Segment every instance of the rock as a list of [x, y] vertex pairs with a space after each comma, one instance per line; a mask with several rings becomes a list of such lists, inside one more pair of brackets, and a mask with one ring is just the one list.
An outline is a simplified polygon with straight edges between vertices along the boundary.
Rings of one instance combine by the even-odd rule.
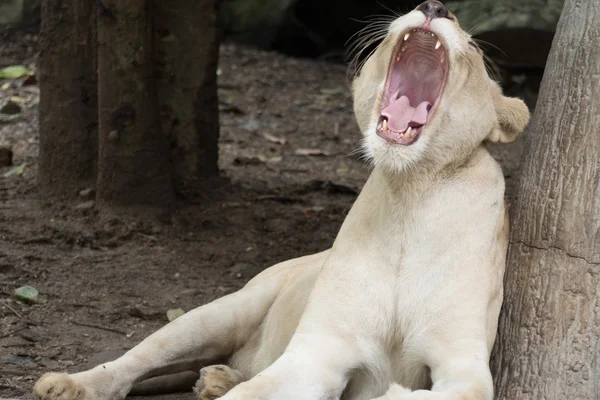
[[79, 210], [89, 210], [95, 207], [95, 202], [94, 200], [90, 200], [83, 203], [77, 205], [75, 208]]
[[11, 149], [6, 147], [0, 147], [0, 168], [4, 167], [8, 167], [12, 165], [13, 161], [13, 153]]

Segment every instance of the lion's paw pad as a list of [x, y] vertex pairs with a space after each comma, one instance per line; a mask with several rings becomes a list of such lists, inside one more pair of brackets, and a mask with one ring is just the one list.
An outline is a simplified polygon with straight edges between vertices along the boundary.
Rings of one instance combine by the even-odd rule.
[[35, 385], [33, 391], [34, 395], [39, 399], [44, 400], [84, 400], [85, 392], [82, 386], [78, 384], [66, 373], [49, 373], [42, 376]]
[[200, 400], [213, 400], [223, 396], [236, 385], [243, 381], [243, 377], [241, 373], [224, 365], [215, 365], [202, 368], [200, 372], [200, 377], [195, 386], [194, 391], [198, 396]]

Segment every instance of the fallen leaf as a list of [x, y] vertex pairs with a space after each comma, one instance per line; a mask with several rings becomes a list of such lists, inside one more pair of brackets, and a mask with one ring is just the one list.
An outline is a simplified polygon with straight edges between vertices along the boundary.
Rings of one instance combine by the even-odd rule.
[[1, 114], [0, 112], [0, 122], [10, 122], [18, 119], [21, 118], [22, 114], [11, 114], [13, 115], [5, 114]]
[[10, 83], [9, 82], [5, 82], [0, 88], [3, 90], [5, 90], [9, 88], [10, 87]]
[[287, 143], [287, 140], [284, 138], [279, 137], [272, 135], [268, 133], [263, 133], [263, 137], [268, 141], [270, 142], [279, 144], [284, 145]]
[[30, 357], [26, 356], [17, 355], [11, 354], [9, 354], [2, 357], [2, 360], [8, 364], [19, 365], [17, 366], [33, 367], [37, 367], [37, 364]]
[[169, 309], [166, 314], [169, 321], [170, 322], [185, 314], [185, 312], [183, 309], [179, 308], [175, 309]]
[[12, 96], [10, 99], [10, 101], [17, 103], [21, 103], [23, 104], [27, 102], [27, 99], [20, 97], [16, 96]]
[[38, 302], [39, 293], [38, 290], [31, 286], [26, 285], [18, 288], [14, 290], [13, 297], [16, 301], [28, 304], [30, 304]]
[[23, 163], [19, 166], [15, 167], [3, 174], [3, 177], [7, 178], [13, 175], [22, 175], [27, 164], [28, 163]]
[[312, 156], [327, 156], [331, 155], [327, 152], [317, 148], [299, 148], [295, 150], [295, 154], [297, 155]]
[[0, 69], [0, 79], [12, 79], [21, 78], [21, 77], [34, 75], [33, 71], [29, 70], [29, 69], [22, 65], [14, 65]]

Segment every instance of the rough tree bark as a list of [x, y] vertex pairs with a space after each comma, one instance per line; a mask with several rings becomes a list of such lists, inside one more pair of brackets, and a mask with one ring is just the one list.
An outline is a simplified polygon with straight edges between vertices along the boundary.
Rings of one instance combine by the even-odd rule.
[[499, 335], [492, 366], [495, 371], [497, 398], [501, 400], [534, 400], [600, 399], [600, 46], [600, 0], [566, 0], [546, 69], [535, 114], [529, 129], [529, 146], [522, 164], [522, 173], [513, 210], [513, 223], [505, 285], [505, 299], [499, 326]]
[[40, 142], [39, 177], [40, 183], [48, 192], [61, 195], [71, 195], [78, 189], [89, 186], [95, 180], [97, 153], [97, 84], [96, 73], [97, 63], [96, 44], [95, 0], [45, 0], [42, 5], [43, 19], [41, 29], [40, 78], [40, 87], [41, 93], [39, 110], [40, 122]]
[[155, 48], [155, 59], [157, 63], [157, 85], [162, 127], [170, 142], [170, 153], [175, 189], [180, 194], [198, 187], [197, 183], [218, 175], [218, 139], [219, 133], [217, 87], [216, 77], [218, 54], [218, 25], [217, 14], [218, 0], [197, 1], [179, 0], [154, 0]]
[[218, 109], [216, 75], [218, 55], [217, 0], [66, 0], [43, 0], [42, 25], [40, 132], [40, 181], [47, 193], [73, 194], [80, 188], [96, 185], [98, 204], [111, 207], [145, 205], [167, 208], [173, 203], [176, 193], [182, 194], [200, 187], [196, 184], [218, 176]]
[[160, 128], [158, 101], [154, 79], [152, 11], [150, 2], [145, 0], [104, 0], [99, 3], [98, 23], [99, 83], [99, 165], [97, 188], [99, 201], [120, 205], [139, 204], [169, 208], [174, 198], [169, 163], [167, 139]]

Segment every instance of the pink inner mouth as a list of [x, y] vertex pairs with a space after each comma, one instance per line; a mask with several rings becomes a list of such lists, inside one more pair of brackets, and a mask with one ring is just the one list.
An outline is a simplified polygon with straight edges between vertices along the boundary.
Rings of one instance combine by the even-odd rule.
[[389, 69], [383, 100], [382, 109], [377, 130], [378, 135], [392, 143], [408, 145], [414, 143], [420, 133], [422, 126], [428, 122], [442, 92], [447, 74], [448, 66], [445, 48], [434, 33], [420, 29], [415, 29], [401, 37], [393, 56]]

